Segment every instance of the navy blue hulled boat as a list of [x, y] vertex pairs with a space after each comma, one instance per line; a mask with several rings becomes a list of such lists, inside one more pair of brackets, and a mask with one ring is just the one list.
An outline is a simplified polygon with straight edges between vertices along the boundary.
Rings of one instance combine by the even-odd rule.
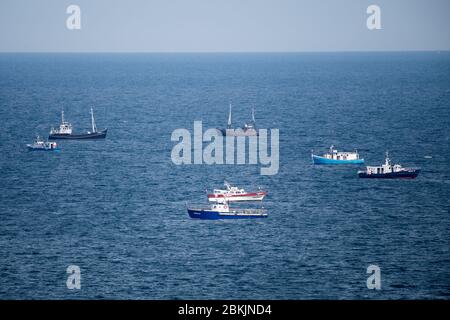
[[95, 123], [93, 110], [91, 107], [91, 119], [92, 131], [88, 131], [87, 133], [81, 134], [72, 134], [72, 125], [64, 119], [64, 113], [62, 110], [62, 121], [59, 128], [60, 129], [52, 128], [49, 135], [49, 139], [69, 139], [74, 140], [97, 139], [104, 139], [107, 133], [107, 129], [99, 130], [98, 131]]
[[386, 151], [386, 156], [385, 163], [380, 166], [367, 166], [365, 171], [358, 171], [358, 176], [361, 178], [374, 178], [393, 179], [397, 179], [401, 178], [406, 179], [413, 179], [417, 177], [420, 172], [420, 168], [404, 168], [398, 164], [392, 165], [387, 152]]
[[214, 220], [221, 219], [237, 219], [260, 218], [267, 218], [268, 214], [266, 209], [250, 209], [234, 208], [230, 208], [228, 202], [221, 203], [216, 203], [206, 207], [202, 206], [197, 206], [187, 207], [188, 214], [191, 218], [202, 219]]

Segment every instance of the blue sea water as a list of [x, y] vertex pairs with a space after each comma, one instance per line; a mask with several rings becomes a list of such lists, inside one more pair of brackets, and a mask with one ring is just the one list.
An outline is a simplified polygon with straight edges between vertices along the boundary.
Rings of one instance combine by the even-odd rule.
[[[418, 52], [411, 53], [205, 54], [0, 54], [0, 299], [413, 299], [448, 299], [450, 295], [450, 53]], [[258, 128], [280, 128], [280, 169], [277, 175], [261, 176], [259, 165], [174, 165], [171, 160], [171, 132], [178, 128], [193, 129], [193, 120], [202, 120], [204, 128], [225, 127], [230, 99], [233, 103], [233, 122], [239, 125], [250, 118], [251, 107], [255, 105]], [[265, 205], [269, 210], [269, 218], [261, 220], [201, 221], [188, 218], [185, 202], [206, 202], [205, 190], [220, 186], [224, 179], [249, 189], [260, 186], [269, 190]], [[382, 164], [387, 149], [395, 162], [423, 168], [416, 180], [360, 180], [356, 174], [359, 167], [312, 166], [310, 150], [323, 151], [332, 144], [343, 151], [357, 149], [369, 165]], [[25, 146], [38, 134], [46, 136], [51, 126], [59, 124], [61, 108], [77, 132], [89, 129], [89, 109], [93, 105], [95, 110], [98, 128], [109, 127], [108, 135], [105, 141], [60, 141], [61, 153], [28, 152]], [[382, 290], [367, 290], [367, 266], [377, 264], [381, 270]], [[66, 267], [77, 264], [81, 269], [81, 290], [67, 290]]]

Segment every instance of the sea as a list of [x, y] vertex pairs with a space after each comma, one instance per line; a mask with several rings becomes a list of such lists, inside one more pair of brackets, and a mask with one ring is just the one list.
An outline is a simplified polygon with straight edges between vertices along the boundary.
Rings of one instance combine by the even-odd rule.
[[[450, 299], [450, 52], [349, 52], [339, 53], [0, 53], [0, 299], [380, 299]], [[202, 121], [203, 129], [226, 127], [230, 102], [236, 128], [251, 119], [252, 107], [258, 129], [279, 129], [279, 171], [273, 175], [261, 175], [262, 164], [175, 164], [171, 155], [176, 142], [170, 138], [177, 128], [193, 133], [194, 121]], [[262, 204], [270, 213], [267, 219], [215, 220], [190, 219], [185, 205], [195, 203], [207, 204], [206, 191], [223, 186], [224, 180], [249, 190], [264, 189], [269, 193]], [[332, 145], [343, 151], [357, 150], [367, 165], [382, 165], [387, 150], [393, 162], [423, 170], [415, 180], [360, 179], [356, 173], [365, 166], [313, 166], [310, 152], [322, 154]], [[29, 152], [26, 147], [38, 135], [47, 138], [50, 128], [60, 124], [62, 109], [77, 133], [90, 131], [90, 108], [94, 108], [97, 128], [109, 128], [106, 140], [57, 141], [60, 152]], [[79, 266], [79, 289], [67, 285], [73, 275], [67, 272], [69, 266]], [[374, 276], [370, 265], [378, 267], [379, 290], [370, 286]]]

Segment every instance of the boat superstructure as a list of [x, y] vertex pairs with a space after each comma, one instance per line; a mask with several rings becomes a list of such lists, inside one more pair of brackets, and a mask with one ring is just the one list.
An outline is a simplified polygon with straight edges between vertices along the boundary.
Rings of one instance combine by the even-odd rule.
[[382, 178], [391, 179], [400, 178], [413, 179], [417, 177], [420, 172], [420, 168], [409, 168], [403, 167], [399, 164], [392, 165], [388, 152], [386, 152], [385, 163], [380, 166], [367, 166], [365, 171], [358, 171], [358, 176], [361, 178]]
[[329, 149], [329, 151], [321, 156], [316, 155], [312, 152], [311, 156], [314, 164], [363, 164], [365, 159], [361, 159], [357, 150], [353, 152], [347, 152], [337, 151], [333, 145]]
[[61, 123], [59, 127], [60, 128], [51, 128], [50, 135], [71, 135], [72, 133], [72, 125], [64, 119], [64, 112], [62, 109], [61, 114]]
[[91, 121], [92, 131], [88, 131], [87, 133], [81, 134], [72, 134], [72, 125], [64, 119], [64, 111], [62, 111], [61, 116], [61, 123], [58, 129], [52, 127], [49, 135], [49, 139], [104, 139], [107, 133], [107, 129], [97, 130], [97, 127], [95, 123], [93, 108], [92, 107], [90, 111], [91, 117]]
[[208, 201], [213, 202], [219, 202], [224, 200], [222, 199], [227, 199], [228, 202], [243, 201], [262, 201], [267, 194], [267, 192], [261, 190], [249, 192], [242, 188], [239, 188], [235, 186], [231, 186], [228, 182], [224, 182], [225, 189], [214, 189], [212, 193], [207, 194]]

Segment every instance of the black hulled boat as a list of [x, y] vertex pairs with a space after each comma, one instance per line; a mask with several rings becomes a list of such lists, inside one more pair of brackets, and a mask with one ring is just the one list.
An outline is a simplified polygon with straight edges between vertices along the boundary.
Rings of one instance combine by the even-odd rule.
[[49, 139], [70, 139], [74, 140], [93, 139], [104, 139], [107, 133], [107, 129], [97, 130], [94, 117], [93, 109], [91, 107], [91, 118], [92, 130], [85, 133], [80, 134], [76, 134], [72, 133], [72, 125], [64, 119], [64, 111], [62, 111], [61, 120], [62, 120], [59, 128], [52, 128], [49, 135]]
[[254, 115], [254, 109], [252, 109], [252, 121], [245, 123], [243, 127], [234, 129], [232, 126], [231, 109], [231, 105], [230, 103], [229, 110], [229, 115], [228, 119], [227, 128], [223, 129], [216, 129], [224, 136], [258, 136], [258, 132], [256, 128], [256, 123]]
[[413, 179], [417, 177], [420, 172], [420, 168], [409, 168], [403, 167], [399, 164], [392, 165], [387, 151], [386, 156], [385, 163], [380, 166], [367, 166], [365, 171], [358, 171], [358, 176], [361, 178], [372, 178], [395, 179]]

